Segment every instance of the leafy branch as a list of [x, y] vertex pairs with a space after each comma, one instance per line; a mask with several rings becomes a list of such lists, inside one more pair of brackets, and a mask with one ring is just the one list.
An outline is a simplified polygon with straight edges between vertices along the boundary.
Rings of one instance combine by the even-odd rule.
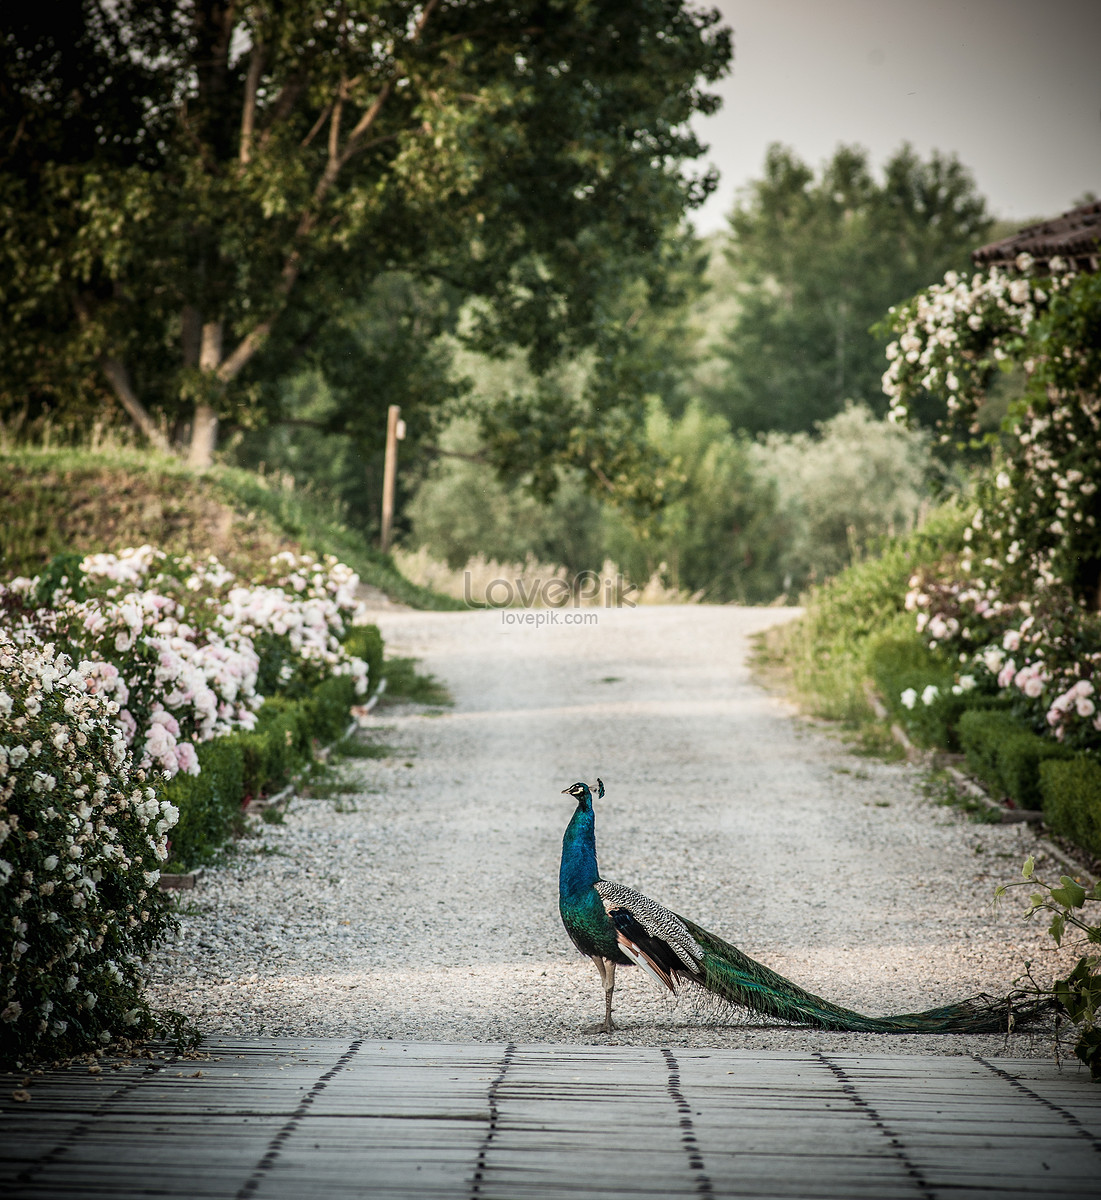
[[[1062, 875], [1057, 886], [1036, 877], [1034, 856], [1029, 856], [1022, 869], [1023, 881], [999, 885], [995, 891], [995, 900], [1004, 896], [1010, 887], [1034, 886], [1039, 889], [1030, 894], [1030, 907], [1025, 916], [1027, 920], [1042, 912], [1051, 913], [1049, 931], [1056, 945], [1061, 947], [1066, 937], [1076, 932], [1081, 935], [1081, 944], [1101, 947], [1101, 913], [1086, 906], [1101, 903], [1101, 880], [1088, 889], [1070, 876]], [[1058, 1007], [1080, 1031], [1074, 1053], [1089, 1069], [1094, 1080], [1101, 1080], [1101, 951], [1087, 950], [1065, 978], [1055, 980], [1047, 991]]]

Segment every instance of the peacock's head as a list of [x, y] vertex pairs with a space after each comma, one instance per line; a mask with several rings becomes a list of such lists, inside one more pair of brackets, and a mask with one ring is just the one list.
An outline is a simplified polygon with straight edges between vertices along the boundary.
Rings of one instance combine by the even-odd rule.
[[[591, 789], [587, 785], [582, 782], [578, 782], [568, 788], [563, 790], [562, 794], [567, 794], [571, 795], [580, 802], [587, 801], [591, 801], [592, 797]], [[597, 798], [602, 798], [605, 793], [605, 789], [602, 780], [597, 777]]]

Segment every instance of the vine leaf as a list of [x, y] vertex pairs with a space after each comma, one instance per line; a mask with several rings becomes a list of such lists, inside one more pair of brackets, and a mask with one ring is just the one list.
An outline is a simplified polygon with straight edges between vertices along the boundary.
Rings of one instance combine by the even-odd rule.
[[1064, 875], [1060, 877], [1062, 886], [1050, 888], [1050, 893], [1053, 900], [1069, 908], [1081, 908], [1086, 900], [1086, 891], [1082, 886], [1069, 876]]

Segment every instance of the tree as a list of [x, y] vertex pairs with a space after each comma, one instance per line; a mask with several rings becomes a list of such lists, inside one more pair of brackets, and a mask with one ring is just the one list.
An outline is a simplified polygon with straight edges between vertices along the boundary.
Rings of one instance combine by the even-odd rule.
[[[380, 276], [401, 271], [482, 300], [476, 335], [486, 346], [522, 345], [536, 368], [598, 337], [597, 293], [617, 261], [645, 262], [676, 215], [708, 194], [714, 180], [688, 176], [681, 165], [703, 152], [686, 121], [718, 104], [698, 86], [726, 70], [731, 42], [716, 13], [693, 12], [678, 0], [513, 0], [425, 0], [418, 4], [365, 0], [304, 0], [293, 5], [244, 0], [65, 0], [4, 15], [0, 179], [5, 320], [0, 335], [3, 405], [102, 404], [109, 391], [153, 441], [164, 440], [160, 425], [190, 425], [190, 455], [198, 465], [210, 460], [217, 424], [267, 420], [288, 366], [324, 343], [331, 319], [366, 301]], [[594, 435], [590, 457], [613, 467], [622, 426], [611, 406], [607, 433]]]
[[732, 214], [728, 255], [738, 283], [739, 310], [721, 352], [729, 367], [710, 398], [734, 426], [752, 431], [805, 431], [842, 410], [847, 401], [862, 402], [881, 415], [885, 407], [880, 387], [882, 343], [869, 329], [894, 304], [967, 260], [967, 252], [983, 238], [991, 222], [969, 174], [954, 157], [934, 153], [924, 162], [905, 145], [886, 163], [881, 184], [871, 175], [865, 150], [841, 146], [818, 178], [793, 152], [775, 143], [767, 153], [764, 178], [754, 183]]
[[776, 496], [774, 519], [784, 531], [779, 564], [785, 594], [792, 595], [841, 571], [876, 541], [912, 530], [929, 503], [934, 464], [926, 431], [910, 430], [894, 422], [875, 419], [865, 407], [851, 405], [816, 428], [814, 435], [771, 433], [753, 442], [751, 460], [757, 473], [774, 484]]

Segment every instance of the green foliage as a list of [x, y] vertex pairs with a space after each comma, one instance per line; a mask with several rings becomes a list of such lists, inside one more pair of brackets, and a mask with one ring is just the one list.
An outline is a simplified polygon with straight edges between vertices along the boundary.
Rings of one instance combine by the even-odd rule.
[[1008, 700], [970, 685], [965, 687], [956, 682], [958, 673], [944, 653], [935, 653], [911, 630], [904, 634], [883, 637], [872, 642], [870, 656], [871, 677], [892, 715], [905, 729], [914, 742], [923, 747], [944, 749], [954, 753], [961, 750], [958, 727], [963, 715], [973, 711], [1009, 708]]
[[385, 675], [384, 664], [384, 645], [381, 633], [376, 624], [353, 626], [343, 639], [343, 645], [347, 653], [363, 660], [368, 664], [368, 678], [372, 690], [377, 689], [378, 681]]
[[417, 659], [405, 657], [387, 658], [383, 671], [387, 684], [383, 700], [406, 700], [431, 706], [450, 706], [453, 701], [447, 689], [436, 677], [419, 673], [416, 669]]
[[[243, 805], [252, 799], [277, 791], [314, 759], [316, 745], [337, 742], [347, 731], [350, 710], [356, 701], [354, 680], [349, 675], [331, 676], [301, 696], [272, 695], [260, 708], [255, 726], [198, 746], [199, 775], [179, 773], [164, 787], [165, 794], [178, 809], [181, 817], [170, 841], [174, 863], [191, 867], [210, 861], [229, 837], [240, 831]], [[368, 677], [376, 687], [383, 674], [383, 641], [377, 625], [353, 626], [343, 643], [346, 652], [368, 662]]]
[[349, 676], [334, 676], [322, 682], [305, 702], [309, 727], [314, 737], [323, 742], [333, 742], [343, 735], [348, 726], [350, 710], [355, 701], [354, 682]]
[[674, 420], [656, 403], [651, 406], [646, 428], [649, 443], [663, 451], [667, 462], [659, 482], [666, 499], [663, 508], [648, 521], [632, 523], [611, 518], [605, 544], [607, 556], [624, 568], [629, 579], [645, 581], [659, 569], [670, 586], [698, 594], [710, 601], [760, 602], [773, 599], [780, 589], [778, 564], [785, 527], [775, 517], [772, 483], [755, 470], [749, 448], [742, 439], [734, 438], [723, 418], [708, 413], [698, 401], [689, 402], [679, 420]]
[[[1039, 987], [1038, 991], [1051, 997], [1060, 1011], [1078, 1028], [1075, 1054], [1089, 1070], [1094, 1080], [1101, 1080], [1101, 956], [1094, 947], [1101, 945], [1101, 912], [1093, 906], [1101, 903], [1101, 882], [1085, 888], [1077, 879], [1062, 875], [1058, 884], [1051, 884], [1035, 876], [1035, 860], [1030, 855], [1022, 869], [1023, 881], [998, 886], [995, 891], [995, 899], [1005, 895], [1010, 887], [1033, 887], [1027, 919], [1042, 913], [1051, 913], [1049, 931], [1056, 944], [1061, 946], [1070, 936], [1075, 936], [1083, 946], [1088, 948], [1065, 978], [1055, 980], [1050, 987]], [[1051, 770], [1066, 764], [1049, 764]]]
[[164, 794], [179, 811], [179, 821], [171, 836], [172, 863], [176, 866], [189, 869], [212, 860], [230, 837], [242, 829], [242, 808], [250, 799], [277, 791], [296, 773], [314, 760], [315, 746], [337, 741], [347, 730], [350, 709], [355, 702], [354, 683], [349, 676], [333, 676], [320, 683], [310, 694], [299, 699], [273, 697], [262, 705], [254, 731], [236, 733], [200, 745], [197, 752], [201, 769], [199, 775], [178, 774], [164, 786]]
[[816, 715], [856, 723], [867, 721], [869, 712], [864, 690], [871, 676], [871, 653], [882, 638], [905, 638], [913, 628], [913, 616], [905, 611], [904, 600], [908, 581], [920, 564], [935, 561], [943, 552], [961, 544], [967, 514], [957, 504], [949, 503], [937, 508], [913, 533], [886, 541], [878, 557], [857, 562], [827, 583], [811, 588], [806, 596], [804, 616], [778, 633], [774, 653], [782, 656], [805, 703]]
[[[683, 384], [691, 360], [688, 301], [700, 294], [705, 259], [696, 240], [686, 229], [671, 222], [659, 231], [659, 242], [645, 259], [606, 258], [604, 274], [594, 278], [591, 297], [598, 334], [580, 357], [576, 344], [568, 368], [550, 373], [540, 368], [533, 384], [491, 399], [475, 395], [468, 410], [477, 416], [486, 457], [506, 479], [523, 479], [534, 496], [546, 501], [560, 484], [562, 468], [579, 473], [585, 485], [631, 520], [644, 520], [664, 503], [663, 478], [669, 477], [662, 448], [646, 436], [646, 416], [657, 400], [678, 412], [687, 400]], [[480, 342], [483, 352], [499, 357], [501, 348]]]
[[694, 177], [683, 166], [703, 152], [689, 119], [718, 105], [701, 87], [727, 70], [732, 43], [717, 14], [667, 0], [427, 4], [418, 10], [377, 0], [352, 0], [338, 11], [320, 0], [290, 5], [195, 6], [180, 0], [66, 0], [61, 8], [32, 10], [7, 20], [0, 49], [6, 76], [0, 134], [9, 150], [0, 175], [0, 273], [10, 284], [0, 340], [0, 404], [70, 407], [83, 416], [113, 393], [152, 434], [161, 415], [171, 427], [209, 405], [227, 432], [270, 420], [288, 399], [281, 386], [299, 363], [325, 384], [335, 407], [317, 417], [328, 432], [344, 432], [369, 449], [387, 404], [397, 399], [428, 416], [446, 386], [408, 321], [391, 353], [379, 333], [388, 281], [411, 278], [420, 297], [411, 314], [445, 326], [458, 297], [479, 298], [471, 336], [482, 348], [522, 347], [538, 374], [561, 353], [598, 343], [608, 366], [581, 428], [556, 425], [553, 397], [541, 396], [520, 423], [542, 425], [558, 451], [637, 489], [630, 417], [640, 394], [619, 350], [627, 318], [616, 329], [607, 321], [606, 297], [642, 275], [652, 296], [660, 292], [665, 231], [715, 186], [711, 174]]
[[499, 562], [522, 562], [529, 554], [545, 562], [561, 563], [575, 574], [603, 561], [603, 514], [601, 504], [584, 485], [580, 472], [559, 468], [557, 487], [546, 502], [533, 495], [525, 477], [511, 483], [501, 479], [486, 460], [473, 421], [461, 418], [440, 435], [440, 443], [448, 452], [428, 470], [406, 509], [410, 542], [427, 548], [434, 557], [457, 569], [479, 554]]
[[1101, 762], [1091, 755], [1079, 754], [1071, 758], [1045, 760], [1040, 765], [1040, 789], [1045, 820], [1054, 832], [1069, 839], [1096, 858], [1101, 859]]
[[539, 504], [522, 481], [510, 488], [487, 472], [473, 427], [461, 422], [442, 439], [448, 448], [467, 457], [448, 457], [431, 472], [410, 503], [411, 539], [456, 569], [480, 553], [499, 562], [519, 562], [533, 552], [540, 560], [563, 564], [573, 574], [612, 561], [640, 586], [658, 571], [669, 586], [715, 601], [767, 602], [836, 573], [874, 539], [910, 528], [920, 515], [931, 465], [924, 437], [874, 419], [863, 409], [851, 408], [821, 426], [816, 437], [775, 434], [759, 444], [731, 432], [726, 421], [690, 400], [676, 418], [654, 397], [643, 432], [662, 465], [651, 481], [665, 499], [660, 511], [640, 515], [586, 493], [576, 474], [560, 473], [560, 485], [548, 504]]
[[788, 594], [837, 574], [878, 538], [904, 533], [913, 528], [929, 501], [934, 464], [925, 435], [876, 418], [862, 405], [847, 404], [842, 411], [817, 425], [814, 435], [771, 433], [753, 445], [750, 459], [759, 476], [770, 483], [775, 493], [775, 514], [761, 514], [774, 525], [783, 545], [777, 565], [784, 581], [782, 590]]
[[932, 655], [916, 636], [885, 636], [870, 642], [868, 659], [871, 677], [892, 716], [902, 724], [915, 742], [922, 746], [949, 746], [951, 739], [947, 702], [957, 698], [952, 696], [953, 671], [943, 658]]
[[266, 565], [270, 556], [298, 542], [322, 555], [331, 554], [352, 567], [364, 582], [415, 608], [455, 608], [456, 602], [408, 582], [394, 567], [391, 559], [368, 545], [361, 533], [350, 528], [340, 507], [313, 490], [289, 486], [279, 478], [223, 466], [198, 474], [174, 457], [139, 451], [125, 445], [92, 443], [73, 446], [0, 446], [0, 505], [6, 517], [0, 536], [0, 567], [6, 576], [38, 574], [57, 555], [91, 553], [144, 544], [152, 538], [169, 554], [202, 557], [212, 554], [236, 572], [250, 577]]
[[361, 531], [349, 526], [342, 510], [324, 497], [305, 489], [283, 486], [279, 482], [249, 471], [217, 466], [201, 477], [239, 511], [244, 510], [250, 518], [256, 513], [269, 518], [283, 534], [309, 546], [318, 555], [330, 554], [354, 569], [364, 583], [377, 588], [396, 601], [418, 609], [447, 610], [461, 607], [449, 598], [413, 584], [402, 576], [389, 557], [367, 543]]
[[1070, 758], [1072, 752], [1050, 739], [1042, 737], [1024, 726], [1010, 712], [971, 710], [959, 717], [958, 732], [959, 742], [971, 771], [997, 794], [1008, 796], [1021, 808], [1038, 811], [1042, 808], [1040, 777], [1041, 766], [1046, 760]]
[[202, 744], [196, 749], [201, 773], [197, 777], [182, 772], [163, 786], [163, 794], [179, 811], [179, 820], [170, 837], [169, 850], [172, 865], [190, 868], [208, 861], [230, 836], [241, 831], [243, 825], [242, 804], [246, 794], [244, 787], [246, 757], [243, 743], [247, 735], [235, 734]]
[[[363, 298], [331, 311], [321, 333], [300, 353], [288, 357], [283, 374], [264, 391], [265, 418], [257, 427], [239, 429], [226, 448], [236, 465], [293, 478], [297, 484], [339, 499], [344, 522], [364, 534], [377, 532], [380, 520], [387, 407], [399, 404], [408, 430], [400, 448], [396, 511], [402, 513], [409, 479], [415, 479], [434, 450], [441, 410], [467, 393], [468, 382], [456, 365], [453, 332], [459, 318], [458, 293], [454, 288], [404, 272], [391, 272], [377, 278]], [[366, 396], [363, 381], [371, 380]]]
[[886, 407], [881, 391], [883, 341], [869, 330], [888, 308], [954, 266], [965, 267], [968, 253], [990, 229], [990, 218], [969, 174], [956, 159], [934, 152], [926, 163], [905, 145], [886, 164], [882, 184], [873, 178], [863, 149], [841, 146], [818, 177], [791, 151], [775, 143], [768, 151], [763, 178], [754, 183], [731, 217], [732, 236], [728, 252], [739, 283], [739, 309], [722, 352], [730, 366], [712, 394], [712, 401], [734, 426], [753, 431], [806, 431], [841, 410], [847, 401], [860, 401], [882, 415]]

